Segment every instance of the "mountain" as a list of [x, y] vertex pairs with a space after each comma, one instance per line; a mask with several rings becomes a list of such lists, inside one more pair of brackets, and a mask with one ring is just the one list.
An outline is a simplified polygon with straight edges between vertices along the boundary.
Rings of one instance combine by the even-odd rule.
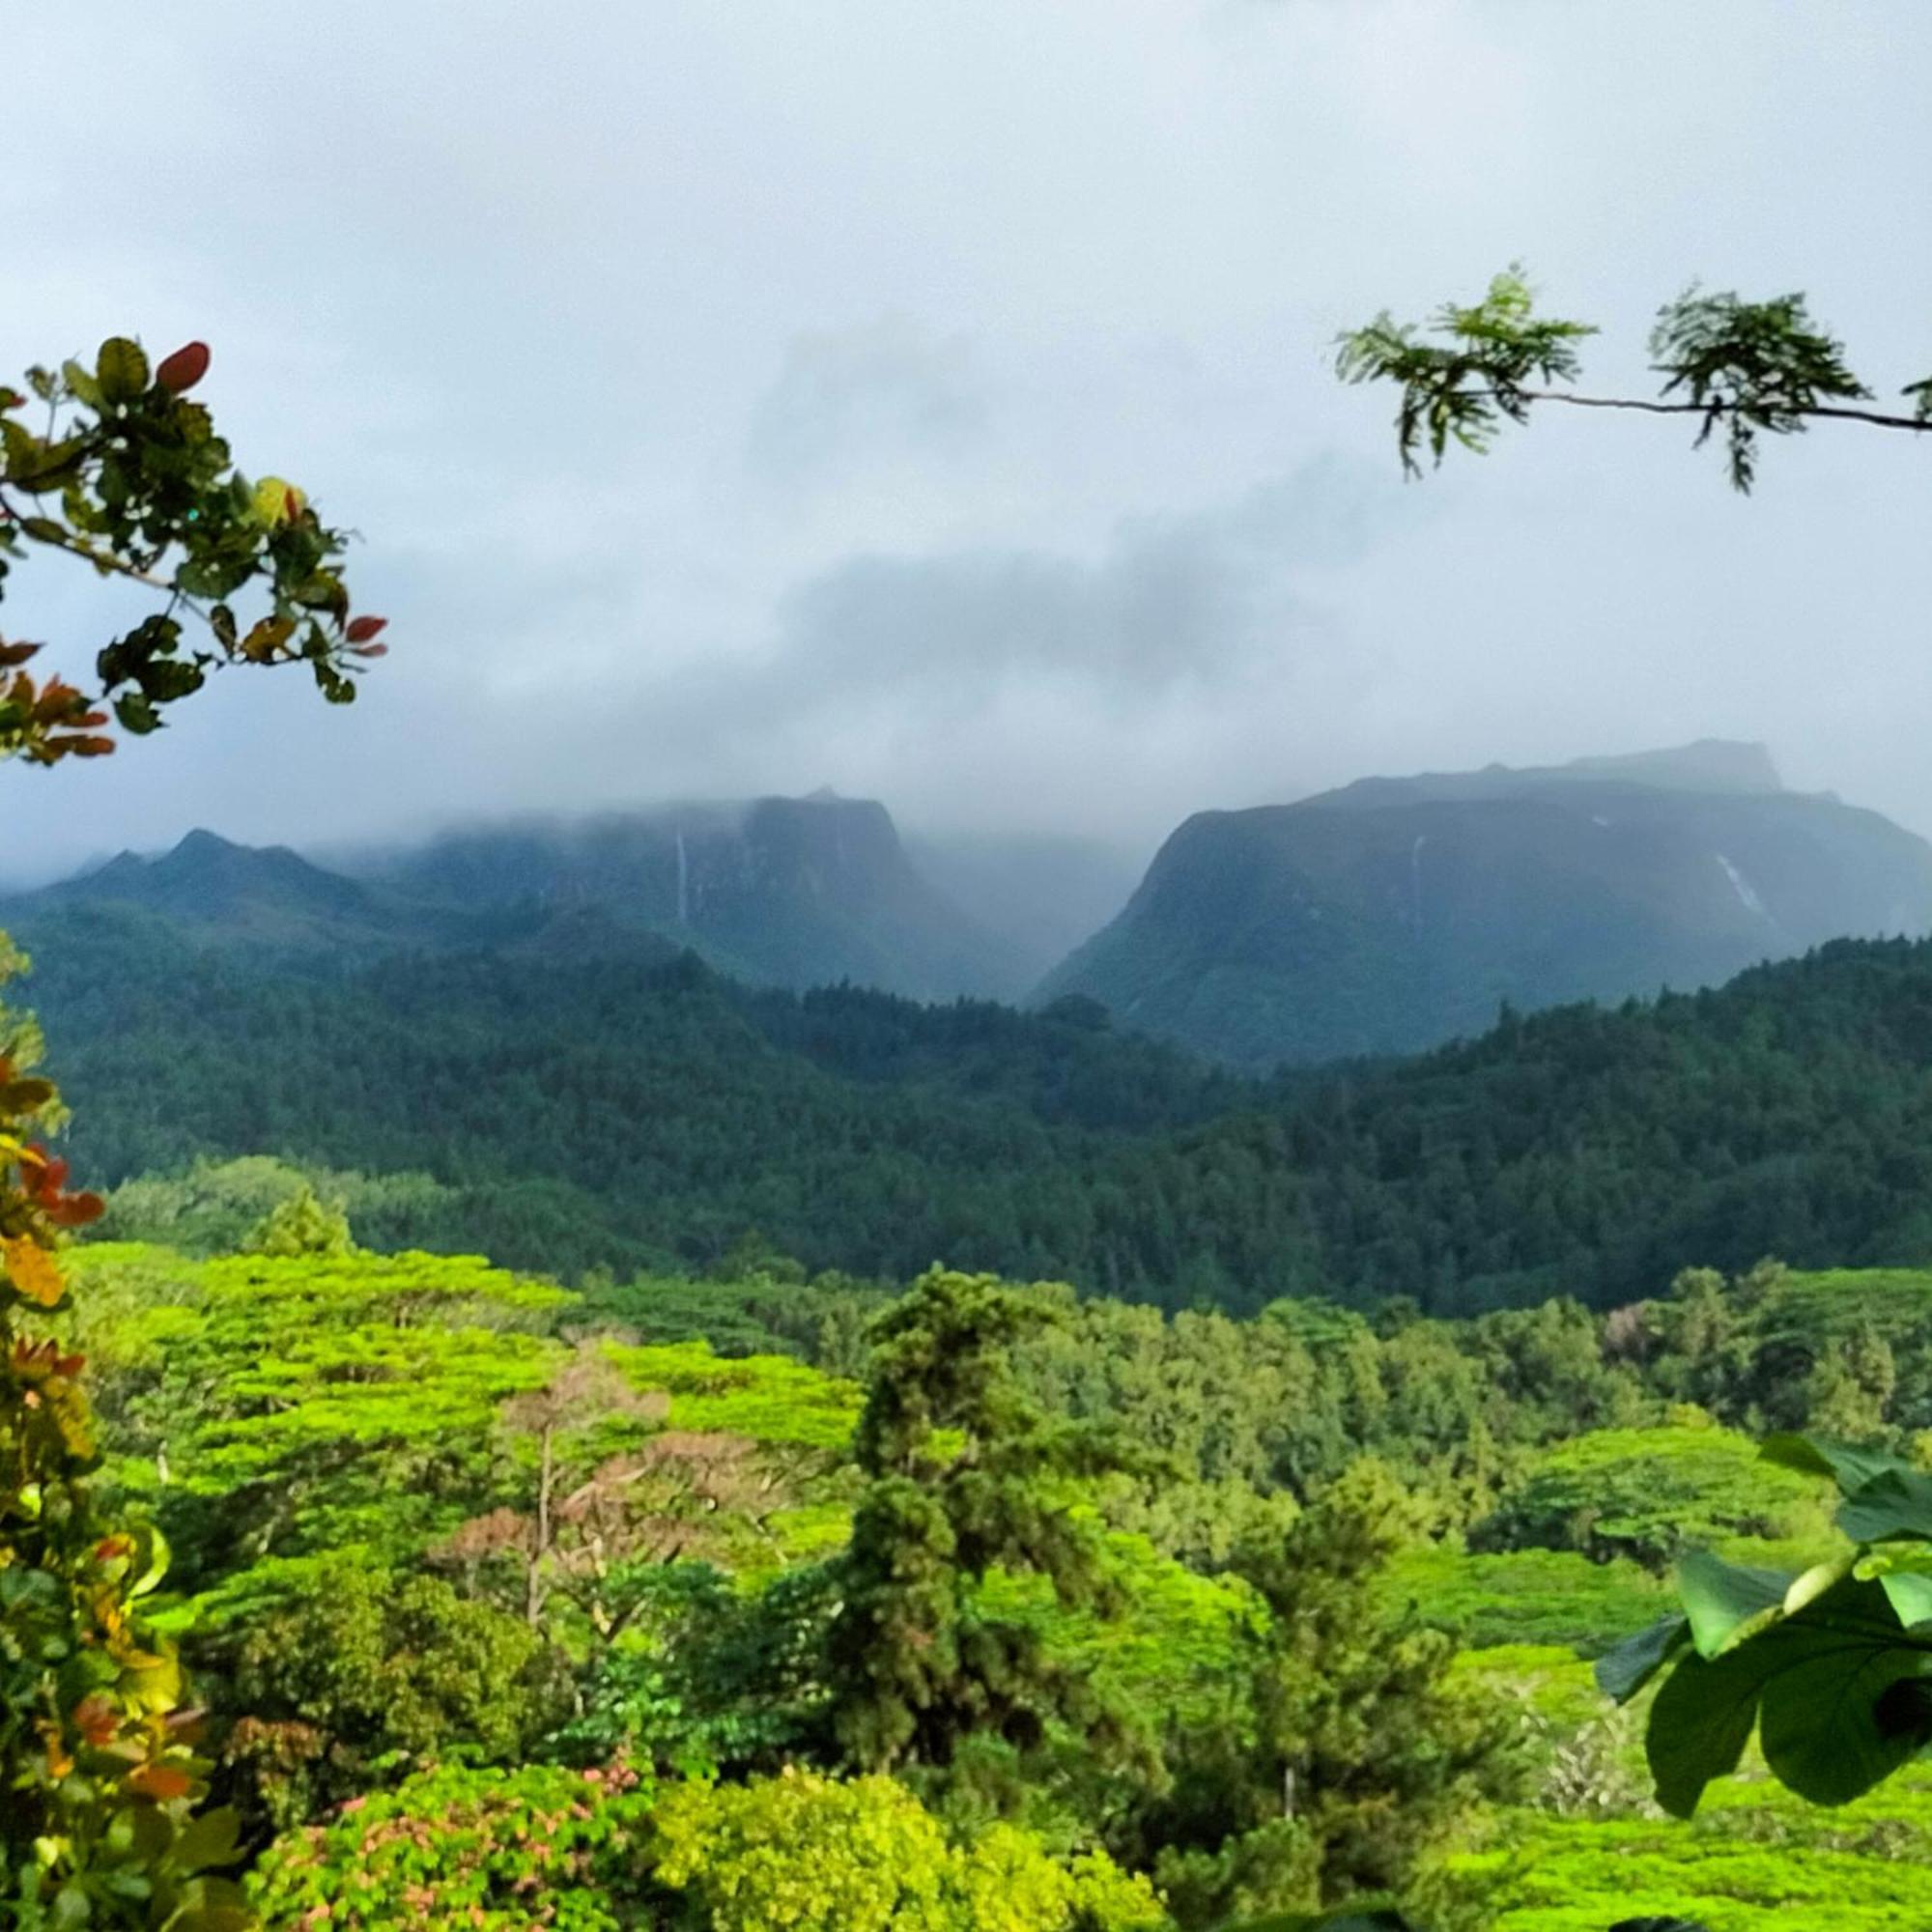
[[284, 962], [343, 962], [384, 953], [484, 950], [528, 958], [600, 957], [658, 965], [688, 949], [747, 982], [799, 987], [847, 980], [923, 998], [1019, 993], [1038, 973], [1027, 956], [962, 910], [911, 862], [883, 805], [823, 794], [464, 830], [362, 862], [353, 877], [281, 848], [250, 849], [199, 830], [157, 858], [126, 853], [74, 878], [0, 900], [0, 924], [35, 943], [89, 910], [122, 908], [162, 922], [197, 946], [232, 946], [271, 953]]
[[726, 972], [754, 982], [798, 987], [846, 980], [933, 1000], [964, 994], [1016, 994], [1031, 977], [1021, 956], [935, 887], [910, 860], [884, 805], [821, 792], [806, 798], [768, 797], [741, 804], [674, 806], [571, 821], [537, 821], [460, 830], [388, 861], [384, 882], [430, 904], [456, 908], [535, 906], [554, 913], [594, 908], [614, 921], [689, 947]]
[[1709, 741], [1681, 750], [1540, 769], [1369, 780], [1292, 805], [1196, 814], [1172, 834], [1123, 912], [1045, 978], [1037, 1001], [1077, 993], [1102, 1002], [1118, 1021], [1243, 1066], [1406, 1052], [1483, 1031], [1506, 1005], [1520, 1010], [1719, 983], [1756, 962], [1789, 957], [1837, 936], [1918, 935], [1932, 929], [1932, 846], [1876, 813], [1784, 789], [1762, 747]]
[[75, 877], [0, 901], [0, 923], [29, 939], [69, 918], [100, 908], [128, 909], [163, 922], [198, 945], [229, 945], [287, 955], [317, 953], [350, 956], [426, 947], [491, 943], [505, 931], [502, 920], [455, 907], [426, 906], [400, 893], [330, 871], [283, 847], [250, 848], [197, 829], [161, 856], [120, 855]]

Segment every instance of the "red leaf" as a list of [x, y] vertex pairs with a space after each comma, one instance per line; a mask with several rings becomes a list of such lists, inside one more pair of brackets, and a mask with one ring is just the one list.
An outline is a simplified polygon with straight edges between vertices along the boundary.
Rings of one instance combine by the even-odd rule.
[[388, 619], [378, 616], [359, 616], [350, 621], [345, 630], [346, 640], [353, 644], [364, 644], [375, 639], [386, 626]]
[[127, 1782], [130, 1789], [163, 1804], [188, 1796], [192, 1788], [192, 1780], [185, 1773], [172, 1766], [160, 1764], [142, 1765], [128, 1775]]
[[82, 1192], [59, 1197], [45, 1208], [48, 1219], [58, 1226], [66, 1228], [79, 1227], [99, 1218], [104, 1211], [104, 1200], [93, 1192]]
[[207, 343], [193, 340], [162, 359], [156, 370], [155, 380], [159, 386], [175, 394], [185, 393], [202, 380], [210, 364], [211, 353]]

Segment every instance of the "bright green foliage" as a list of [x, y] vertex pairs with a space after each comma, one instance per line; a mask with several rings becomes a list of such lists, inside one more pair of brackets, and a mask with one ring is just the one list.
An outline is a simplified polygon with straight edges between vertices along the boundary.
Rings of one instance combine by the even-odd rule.
[[1744, 1784], [1706, 1804], [1695, 1820], [1588, 1817], [1512, 1811], [1495, 1820], [1488, 1848], [1460, 1854], [1452, 1862], [1456, 1889], [1482, 1932], [1600, 1932], [1641, 1910], [1675, 1913], [1712, 1932], [1891, 1932], [1932, 1923], [1932, 1865], [1923, 1855], [1932, 1838], [1932, 1779], [1914, 1772], [1842, 1811], [1820, 1812], [1784, 1794]]
[[639, 1389], [661, 1390], [670, 1397], [669, 1427], [682, 1430], [729, 1432], [761, 1441], [838, 1452], [847, 1447], [861, 1413], [861, 1394], [855, 1385], [814, 1371], [783, 1355], [760, 1355], [725, 1360], [702, 1340], [672, 1345], [637, 1348], [612, 1347], [611, 1356]]
[[440, 1224], [439, 1212], [455, 1193], [420, 1174], [369, 1177], [358, 1173], [302, 1169], [265, 1155], [247, 1155], [225, 1161], [196, 1159], [183, 1174], [142, 1177], [123, 1183], [110, 1193], [99, 1233], [115, 1240], [157, 1244], [196, 1258], [237, 1253], [251, 1244], [251, 1236], [284, 1206], [306, 1191], [342, 1211], [355, 1229], [367, 1225], [381, 1234], [370, 1245], [385, 1250], [440, 1245], [422, 1236]]
[[110, 1371], [119, 1476], [141, 1494], [182, 1550], [185, 1582], [246, 1593], [249, 1565], [354, 1546], [385, 1562], [412, 1555], [495, 1497], [493, 1430], [500, 1403], [546, 1380], [563, 1349], [522, 1328], [546, 1322], [570, 1300], [562, 1291], [509, 1275], [474, 1258], [412, 1256], [240, 1257], [197, 1264], [117, 1243], [82, 1252], [81, 1274], [120, 1303], [121, 1319], [99, 1337]]
[[1540, 316], [1520, 266], [1493, 278], [1484, 298], [1472, 306], [1444, 305], [1427, 327], [1440, 341], [1424, 341], [1417, 327], [1396, 323], [1387, 312], [1339, 339], [1336, 370], [1347, 383], [1390, 382], [1399, 387], [1398, 447], [1406, 472], [1419, 473], [1418, 450], [1425, 444], [1438, 466], [1451, 440], [1479, 453], [1489, 448], [1503, 420], [1524, 424], [1537, 401], [1686, 415], [1697, 421], [1699, 447], [1721, 428], [1731, 482], [1742, 493], [1752, 489], [1760, 436], [1801, 433], [1819, 417], [1840, 417], [1905, 431], [1932, 429], [1932, 377], [1904, 386], [1916, 412], [1907, 416], [1847, 407], [1872, 394], [1847, 365], [1842, 344], [1814, 326], [1800, 293], [1754, 302], [1692, 288], [1661, 309], [1649, 344], [1655, 372], [1664, 378], [1659, 401], [1586, 397], [1549, 384], [1570, 383], [1579, 371], [1575, 343], [1597, 330], [1589, 325]]
[[1098, 1696], [1091, 1674], [1048, 1651], [1034, 1622], [993, 1613], [975, 1594], [992, 1569], [1044, 1575], [1064, 1606], [1119, 1610], [1118, 1593], [1101, 1561], [1095, 1526], [1067, 1507], [1069, 1479], [1107, 1467], [1108, 1457], [1091, 1434], [1048, 1418], [1025, 1397], [1010, 1361], [1015, 1342], [1055, 1319], [1051, 1305], [993, 1281], [934, 1270], [874, 1323], [871, 1377], [853, 1454], [867, 1480], [840, 1572], [844, 1601], [827, 1638], [833, 1727], [840, 1748], [862, 1769], [949, 1765], [964, 1741], [980, 1732], [1023, 1751], [1038, 1748], [1056, 1721], [1083, 1731], [1096, 1756], [1125, 1749], [1125, 1717]]
[[1403, 391], [1397, 422], [1399, 450], [1406, 472], [1420, 473], [1418, 451], [1425, 444], [1438, 466], [1451, 440], [1479, 453], [1491, 445], [1503, 418], [1523, 424], [1536, 394], [1528, 385], [1572, 380], [1580, 368], [1576, 343], [1598, 330], [1589, 325], [1536, 316], [1533, 294], [1519, 266], [1493, 276], [1482, 300], [1470, 306], [1443, 305], [1429, 327], [1445, 344], [1420, 342], [1415, 327], [1397, 324], [1387, 312], [1363, 328], [1340, 338], [1336, 368], [1345, 382], [1393, 381]]
[[738, 1788], [688, 1786], [668, 1794], [656, 1811], [657, 1877], [684, 1891], [700, 1916], [674, 1920], [717, 1932], [1130, 1932], [1168, 1924], [1147, 1882], [1126, 1876], [1099, 1852], [1062, 1861], [1049, 1858], [1031, 1836], [1009, 1825], [992, 1826], [964, 1850], [949, 1845], [939, 1825], [901, 1785], [872, 1776], [840, 1783], [802, 1774]]
[[251, 1784], [256, 1801], [277, 1826], [297, 1823], [384, 1778], [384, 1764], [408, 1769], [451, 1756], [513, 1765], [563, 1716], [563, 1691], [554, 1661], [534, 1631], [485, 1604], [467, 1600], [437, 1577], [395, 1575], [337, 1562], [313, 1577], [309, 1588], [250, 1621], [236, 1647], [232, 1697], [242, 1717], [228, 1738], [227, 1756]]
[[1823, 1536], [1828, 1526], [1819, 1485], [1793, 1471], [1764, 1468], [1748, 1439], [1702, 1421], [1659, 1428], [1594, 1432], [1559, 1444], [1541, 1455], [1525, 1481], [1509, 1492], [1475, 1536], [1486, 1548], [1577, 1549], [1599, 1560], [1621, 1556], [1660, 1571], [1686, 1549], [1747, 1538], [1789, 1539]]
[[1626, 1557], [1598, 1562], [1578, 1551], [1533, 1548], [1502, 1553], [1473, 1554], [1447, 1544], [1410, 1547], [1394, 1556], [1385, 1575], [1385, 1599], [1392, 1608], [1414, 1605], [1475, 1652], [1505, 1645], [1562, 1646], [1566, 1652], [1593, 1657], [1636, 1624], [1661, 1612], [1668, 1599], [1659, 1577]]
[[353, 1246], [348, 1217], [339, 1205], [326, 1204], [306, 1185], [298, 1193], [277, 1204], [251, 1232], [243, 1246], [248, 1252], [278, 1258], [310, 1256], [338, 1257], [347, 1254]]
[[512, 1773], [445, 1767], [412, 1777], [395, 1789], [346, 1806], [331, 1822], [288, 1834], [270, 1847], [250, 1884], [268, 1932], [327, 1925], [341, 1932], [441, 1932], [457, 1926], [510, 1932], [544, 1924], [558, 1932], [614, 1932], [654, 1922], [642, 1913], [642, 1847], [653, 1793], [628, 1772], [526, 1766]]
[[1036, 1621], [1048, 1651], [1092, 1671], [1103, 1696], [1135, 1711], [1149, 1724], [1177, 1732], [1225, 1715], [1228, 1677], [1241, 1668], [1247, 1646], [1265, 1619], [1262, 1604], [1253, 1587], [1236, 1575], [1206, 1576], [1163, 1554], [1144, 1537], [1117, 1532], [1105, 1536], [1101, 1559], [1126, 1610], [1117, 1617], [1061, 1605], [1049, 1578], [1037, 1573], [989, 1572], [977, 1603], [987, 1614]]

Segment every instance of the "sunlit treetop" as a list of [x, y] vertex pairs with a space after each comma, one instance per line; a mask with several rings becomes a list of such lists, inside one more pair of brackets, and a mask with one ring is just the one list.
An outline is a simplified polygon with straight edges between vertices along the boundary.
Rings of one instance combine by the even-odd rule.
[[44, 646], [0, 637], [0, 756], [22, 755], [40, 764], [110, 753], [109, 717], [130, 734], [155, 731], [165, 708], [201, 689], [212, 671], [233, 665], [306, 665], [327, 699], [346, 703], [356, 695], [352, 673], [384, 651], [382, 617], [354, 615], [340, 569], [347, 534], [324, 524], [301, 490], [274, 475], [251, 480], [238, 470], [206, 408], [190, 396], [208, 372], [208, 346], [190, 342], [153, 366], [137, 342], [116, 336], [102, 344], [91, 367], [71, 359], [58, 370], [32, 368], [21, 390], [0, 385], [0, 597], [10, 569], [37, 546], [156, 591], [158, 608], [96, 652], [91, 690], [24, 668]]
[[1515, 266], [1492, 279], [1484, 298], [1472, 306], [1443, 305], [1426, 325], [1397, 323], [1387, 312], [1338, 339], [1337, 371], [1350, 384], [1391, 382], [1400, 391], [1396, 436], [1405, 471], [1420, 475], [1423, 451], [1438, 466], [1451, 442], [1479, 453], [1488, 450], [1505, 421], [1523, 425], [1540, 402], [1694, 418], [1697, 447], [1719, 437], [1733, 487], [1747, 494], [1755, 481], [1761, 436], [1802, 433], [1813, 420], [1841, 420], [1912, 433], [1932, 432], [1932, 375], [1901, 387], [1909, 413], [1863, 407], [1875, 394], [1850, 368], [1843, 345], [1813, 323], [1802, 293], [1752, 301], [1693, 287], [1661, 308], [1649, 342], [1652, 369], [1663, 379], [1658, 398], [1586, 395], [1569, 387], [1580, 374], [1579, 344], [1599, 331], [1590, 324], [1540, 315], [1522, 270]]

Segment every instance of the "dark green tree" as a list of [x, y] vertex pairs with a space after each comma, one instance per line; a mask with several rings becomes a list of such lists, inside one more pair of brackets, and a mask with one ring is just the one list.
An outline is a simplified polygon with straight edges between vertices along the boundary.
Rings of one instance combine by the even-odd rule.
[[869, 1391], [853, 1450], [867, 1480], [843, 1565], [840, 1607], [829, 1630], [830, 1721], [842, 1755], [865, 1771], [950, 1766], [968, 1740], [986, 1736], [1025, 1753], [1039, 1747], [1057, 1723], [1078, 1730], [1100, 1760], [1120, 1761], [1133, 1755], [1133, 1724], [1080, 1667], [1052, 1654], [1035, 1624], [988, 1611], [980, 1591], [993, 1568], [1047, 1577], [1060, 1603], [1110, 1614], [1120, 1607], [1092, 1519], [1075, 1506], [1074, 1483], [1120, 1461], [1099, 1431], [1049, 1418], [1026, 1397], [1010, 1357], [1017, 1342], [1061, 1319], [1046, 1300], [1002, 1286], [995, 1278], [931, 1271], [873, 1324]]
[[228, 1739], [228, 1757], [255, 1808], [281, 1828], [299, 1824], [335, 1802], [450, 1755], [474, 1762], [513, 1765], [563, 1716], [563, 1683], [552, 1652], [521, 1620], [489, 1605], [466, 1599], [441, 1579], [343, 1565], [307, 1581], [247, 1629], [238, 1648], [233, 1689], [242, 1718]]
[[1266, 1605], [1246, 1658], [1248, 1723], [1199, 1727], [1171, 1746], [1174, 1786], [1144, 1820], [1145, 1847], [1183, 1924], [1219, 1924], [1229, 1913], [1282, 1911], [1406, 1889], [1429, 1851], [1445, 1843], [1484, 1800], [1506, 1795], [1520, 1777], [1512, 1726], [1504, 1715], [1455, 1690], [1450, 1672], [1457, 1640], [1414, 1610], [1390, 1609], [1383, 1581], [1389, 1560], [1414, 1537], [1413, 1507], [1387, 1466], [1366, 1460], [1353, 1464], [1282, 1537], [1244, 1548], [1234, 1564]]

